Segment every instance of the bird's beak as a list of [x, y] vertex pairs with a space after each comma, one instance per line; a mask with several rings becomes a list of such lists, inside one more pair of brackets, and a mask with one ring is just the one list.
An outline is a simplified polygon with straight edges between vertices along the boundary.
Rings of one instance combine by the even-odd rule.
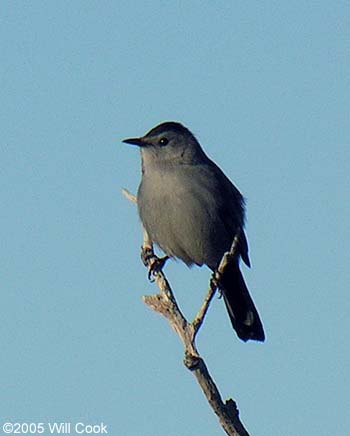
[[129, 144], [136, 145], [140, 147], [142, 147], [146, 146], [146, 142], [142, 139], [144, 138], [127, 138], [129, 139], [124, 139], [122, 142]]

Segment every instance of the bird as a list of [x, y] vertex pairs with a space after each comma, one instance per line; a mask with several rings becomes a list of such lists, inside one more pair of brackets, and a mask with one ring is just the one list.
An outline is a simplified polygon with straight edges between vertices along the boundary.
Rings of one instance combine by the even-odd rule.
[[239, 338], [244, 341], [252, 340], [265, 341], [265, 335], [263, 326], [240, 269], [240, 259], [250, 268], [247, 239], [244, 231], [245, 221], [245, 200], [240, 192], [217, 165], [208, 157], [193, 133], [181, 123], [174, 121], [165, 121], [151, 129], [143, 136], [124, 139], [124, 143], [139, 146], [141, 153], [141, 180], [137, 194], [137, 204], [139, 217], [151, 241], [161, 249], [167, 257], [179, 259], [189, 266], [195, 265], [200, 266], [205, 265], [215, 273], [225, 252], [229, 251], [234, 238], [238, 234], [237, 256], [229, 263], [220, 277], [218, 285], [226, 307], [231, 323]]

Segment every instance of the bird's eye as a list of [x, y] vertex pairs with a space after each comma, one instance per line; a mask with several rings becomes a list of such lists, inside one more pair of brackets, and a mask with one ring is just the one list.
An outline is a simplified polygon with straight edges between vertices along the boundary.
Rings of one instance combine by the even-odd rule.
[[166, 137], [162, 137], [159, 141], [159, 143], [162, 147], [163, 146], [167, 145], [169, 141], [168, 140]]

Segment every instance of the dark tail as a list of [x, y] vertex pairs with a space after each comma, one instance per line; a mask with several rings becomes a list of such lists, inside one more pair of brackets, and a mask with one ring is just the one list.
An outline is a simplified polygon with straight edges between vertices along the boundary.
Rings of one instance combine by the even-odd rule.
[[221, 278], [221, 289], [224, 300], [232, 325], [240, 339], [244, 341], [251, 340], [264, 341], [265, 337], [263, 326], [256, 308], [248, 290], [238, 264], [228, 264]]

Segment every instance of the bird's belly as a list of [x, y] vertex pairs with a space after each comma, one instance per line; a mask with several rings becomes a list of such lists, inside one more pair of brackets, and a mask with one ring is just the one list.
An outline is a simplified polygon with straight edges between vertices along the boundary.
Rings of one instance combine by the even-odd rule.
[[217, 209], [215, 199], [211, 197], [210, 193], [206, 193], [203, 189], [198, 191], [193, 184], [188, 183], [182, 185], [173, 181], [168, 176], [166, 180], [159, 180], [155, 189], [155, 179], [149, 185], [147, 179], [141, 183], [138, 194], [138, 207], [141, 220], [150, 238], [169, 256], [179, 258], [189, 265], [194, 263], [200, 265], [205, 264], [212, 268], [217, 266], [224, 252], [229, 249], [231, 242]]

